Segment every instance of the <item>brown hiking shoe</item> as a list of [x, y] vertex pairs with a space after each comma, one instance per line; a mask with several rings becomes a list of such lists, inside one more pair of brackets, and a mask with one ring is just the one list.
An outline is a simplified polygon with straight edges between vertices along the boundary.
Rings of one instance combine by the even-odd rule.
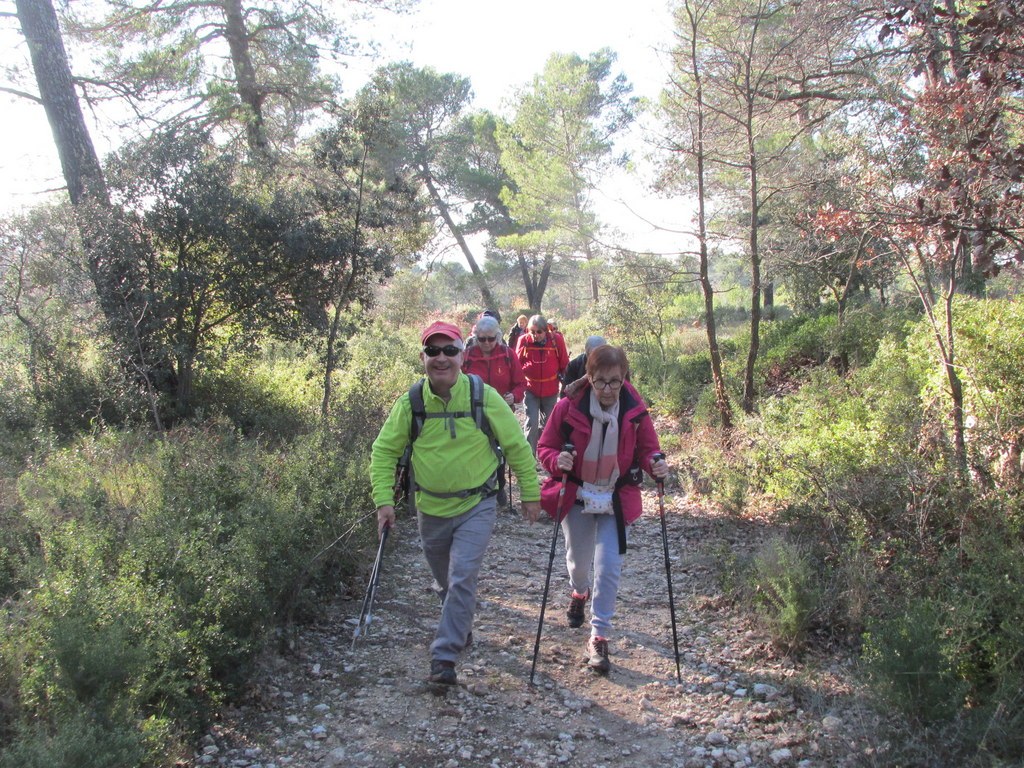
[[589, 589], [582, 595], [573, 590], [566, 613], [569, 628], [577, 628], [583, 625], [585, 617], [585, 605], [590, 595]]
[[608, 640], [602, 637], [592, 637], [588, 642], [587, 648], [588, 662], [588, 666], [592, 669], [600, 673], [605, 674], [610, 670], [609, 651]]
[[454, 661], [434, 660], [431, 661], [430, 674], [428, 679], [432, 683], [447, 685], [457, 685], [457, 678]]

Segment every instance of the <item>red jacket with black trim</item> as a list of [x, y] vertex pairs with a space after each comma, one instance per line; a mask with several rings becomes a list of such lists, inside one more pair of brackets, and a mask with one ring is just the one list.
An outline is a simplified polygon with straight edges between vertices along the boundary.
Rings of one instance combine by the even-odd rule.
[[[576, 395], [561, 399], [554, 408], [538, 441], [537, 457], [551, 475], [543, 483], [541, 490], [541, 507], [554, 519], [561, 485], [562, 473], [557, 466], [557, 459], [567, 438], [575, 447], [576, 457], [572, 474], [579, 478], [584, 452], [589, 443], [593, 423], [590, 414], [590, 398], [591, 386], [588, 382]], [[646, 405], [637, 391], [629, 382], [624, 382], [619, 395], [619, 424], [618, 463], [620, 475], [625, 475], [636, 462], [643, 471], [651, 474], [652, 455], [661, 452], [660, 444]], [[619, 495], [625, 524], [631, 523], [642, 515], [642, 498], [639, 486], [626, 484], [620, 488]], [[575, 499], [579, 485], [567, 479], [566, 489], [558, 515], [559, 520], [565, 515]]]

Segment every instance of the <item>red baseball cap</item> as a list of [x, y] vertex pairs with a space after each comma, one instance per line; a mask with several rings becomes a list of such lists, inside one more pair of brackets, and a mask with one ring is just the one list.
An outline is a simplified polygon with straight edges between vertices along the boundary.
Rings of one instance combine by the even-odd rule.
[[442, 321], [435, 321], [424, 329], [421, 336], [421, 344], [425, 344], [429, 338], [435, 335], [443, 335], [451, 339], [462, 342], [463, 338], [461, 332], [455, 325]]

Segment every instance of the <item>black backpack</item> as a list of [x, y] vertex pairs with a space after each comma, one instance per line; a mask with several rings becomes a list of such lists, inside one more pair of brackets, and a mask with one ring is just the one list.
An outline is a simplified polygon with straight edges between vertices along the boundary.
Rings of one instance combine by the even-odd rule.
[[[419, 490], [438, 498], [466, 498], [472, 495], [489, 495], [495, 492], [497, 479], [504, 470], [504, 455], [494, 435], [484, 410], [484, 384], [482, 378], [475, 374], [466, 374], [470, 383], [471, 412], [426, 413], [423, 398], [424, 379], [420, 379], [409, 389], [409, 398], [412, 413], [409, 442], [396, 468], [396, 505], [407, 500], [410, 513], [415, 512], [415, 491]], [[439, 493], [424, 488], [416, 483], [411, 463], [411, 457], [415, 441], [421, 432], [426, 418], [447, 418], [454, 438], [454, 418], [472, 417], [476, 427], [485, 433], [498, 462], [496, 470], [483, 485], [459, 491]]]

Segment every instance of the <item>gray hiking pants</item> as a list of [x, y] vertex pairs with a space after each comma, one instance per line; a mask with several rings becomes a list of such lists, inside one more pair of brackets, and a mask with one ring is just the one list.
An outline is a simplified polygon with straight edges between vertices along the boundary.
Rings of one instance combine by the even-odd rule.
[[566, 543], [566, 564], [572, 589], [581, 594], [592, 588], [591, 611], [591, 636], [610, 637], [623, 561], [623, 556], [619, 554], [618, 532], [615, 515], [609, 514], [598, 515], [583, 513], [581, 504], [575, 503], [561, 523]]
[[470, 510], [458, 516], [446, 518], [417, 514], [423, 552], [442, 600], [441, 617], [434, 640], [430, 647], [432, 659], [454, 662], [465, 647], [468, 636], [472, 629], [479, 572], [496, 520], [496, 498], [492, 496], [482, 500]]
[[540, 397], [527, 390], [524, 397], [527, 418], [524, 432], [535, 456], [538, 439], [549, 416], [558, 400], [558, 393], [545, 397]]

